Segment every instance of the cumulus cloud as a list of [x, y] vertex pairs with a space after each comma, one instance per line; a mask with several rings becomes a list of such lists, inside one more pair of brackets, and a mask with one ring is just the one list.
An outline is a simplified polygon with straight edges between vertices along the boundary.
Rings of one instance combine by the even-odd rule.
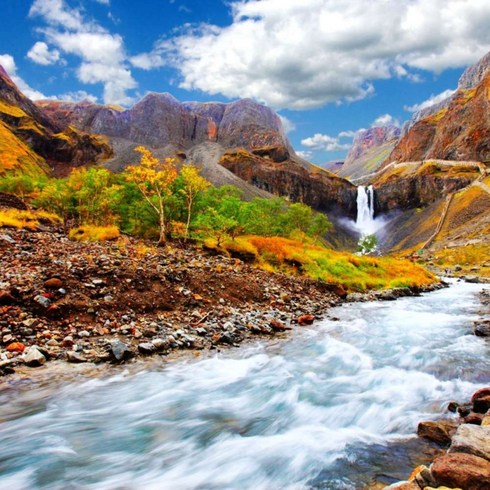
[[304, 160], [309, 160], [313, 158], [313, 152], [311, 151], [305, 150], [307, 151], [296, 151], [296, 154], [301, 158], [306, 159]]
[[398, 119], [394, 118], [392, 115], [388, 114], [384, 114], [375, 119], [372, 124], [372, 127], [380, 127], [393, 126], [400, 127], [400, 123]]
[[335, 137], [319, 133], [317, 133], [312, 136], [301, 140], [302, 145], [313, 150], [333, 151], [337, 151], [346, 150], [350, 148], [351, 144], [345, 144], [340, 142], [338, 137]]
[[17, 73], [17, 69], [14, 57], [8, 54], [2, 54], [0, 57], [0, 64], [6, 71], [9, 75], [12, 80], [17, 86], [26, 96], [32, 100], [37, 100], [46, 99], [45, 95], [39, 91], [34, 89], [27, 84]]
[[29, 51], [27, 55], [31, 60], [38, 64], [45, 65], [50, 65], [54, 64], [60, 60], [60, 55], [59, 51], [55, 49], [51, 51], [46, 43], [42, 42], [36, 42]]
[[409, 112], [417, 112], [427, 108], [444, 100], [450, 97], [454, 94], [456, 90], [447, 89], [441, 93], [435, 95], [431, 95], [428, 99], [418, 104], [415, 104], [411, 106], [405, 106], [404, 109]]
[[126, 93], [138, 86], [127, 65], [123, 37], [111, 33], [93, 21], [84, 17], [80, 10], [69, 7], [64, 0], [35, 0], [30, 10], [30, 16], [39, 16], [49, 25], [40, 31], [49, 43], [64, 53], [77, 56], [81, 61], [76, 73], [78, 78], [82, 83], [93, 84], [102, 83], [104, 87], [104, 103], [129, 104], [134, 100]]
[[87, 101], [93, 103], [97, 103], [98, 100], [97, 97], [83, 90], [68, 92], [60, 95], [57, 97], [59, 100], [73, 102]]
[[296, 127], [295, 123], [286, 117], [280, 114], [278, 114], [279, 117], [283, 126], [284, 130], [287, 134], [290, 133], [296, 129]]
[[202, 25], [172, 39], [159, 42], [146, 58], [135, 58], [135, 63], [159, 67], [165, 58], [181, 72], [181, 88], [190, 90], [197, 89], [212, 94], [222, 94], [228, 97], [252, 97], [277, 108], [307, 109], [321, 106], [325, 103], [363, 99], [374, 92], [373, 81], [395, 77], [406, 77], [415, 81], [421, 78], [417, 70], [427, 70], [436, 73], [450, 67], [461, 67], [474, 62], [486, 53], [490, 44], [490, 2], [473, 2], [457, 0], [391, 0], [380, 2], [361, 2], [357, 0], [236, 0], [231, 3], [233, 20], [229, 26]]

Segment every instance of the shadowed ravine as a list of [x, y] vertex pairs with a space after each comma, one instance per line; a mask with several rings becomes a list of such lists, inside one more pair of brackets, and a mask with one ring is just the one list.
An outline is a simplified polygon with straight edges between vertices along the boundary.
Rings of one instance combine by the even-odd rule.
[[404, 298], [395, 302], [348, 304], [330, 311], [331, 317], [310, 328], [296, 330], [288, 340], [237, 349], [213, 358], [188, 362], [179, 361], [167, 367], [117, 372], [114, 376], [52, 384], [4, 383], [0, 396], [0, 487], [11, 490], [26, 489], [286, 489], [357, 489], [377, 478], [385, 482], [407, 476], [411, 462], [405, 459], [410, 451], [419, 453], [428, 447], [414, 438], [418, 421], [438, 417], [449, 400], [466, 400], [472, 392], [490, 380], [490, 363], [485, 342], [471, 334], [471, 320], [478, 318], [478, 294], [482, 285], [459, 284], [418, 298]]

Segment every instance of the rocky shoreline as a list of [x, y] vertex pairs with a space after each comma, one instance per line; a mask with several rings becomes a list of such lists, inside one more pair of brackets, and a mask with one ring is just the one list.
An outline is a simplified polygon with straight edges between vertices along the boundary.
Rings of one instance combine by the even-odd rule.
[[179, 247], [177, 243], [160, 249], [147, 242], [127, 238], [118, 242], [85, 243], [73, 242], [60, 230], [32, 231], [5, 229], [0, 231], [0, 262], [2, 266], [0, 278], [0, 375], [12, 374], [18, 366], [38, 367], [52, 360], [64, 360], [70, 363], [105, 362], [117, 364], [148, 356], [168, 356], [171, 352], [191, 350], [217, 350], [238, 345], [247, 339], [283, 336], [288, 330], [310, 324], [324, 316], [329, 308], [344, 301], [393, 300], [401, 297], [439, 288], [442, 284], [435, 284], [422, 290], [403, 288], [393, 290], [350, 295], [339, 285], [263, 271], [252, 267], [237, 259], [226, 257], [189, 245]]
[[[477, 391], [472, 395], [471, 400], [464, 403], [450, 402], [446, 410], [457, 415], [440, 419], [435, 421], [423, 421], [419, 423], [417, 431], [418, 436], [432, 442], [446, 450], [428, 466], [422, 465], [415, 468], [407, 480], [385, 487], [386, 490], [429, 490], [433, 489], [476, 490], [490, 490], [490, 387], [486, 387]], [[475, 322], [473, 326], [473, 334], [482, 337], [490, 337], [490, 320], [484, 317], [490, 315], [490, 290], [486, 289], [480, 293], [480, 298], [483, 308], [481, 319]]]

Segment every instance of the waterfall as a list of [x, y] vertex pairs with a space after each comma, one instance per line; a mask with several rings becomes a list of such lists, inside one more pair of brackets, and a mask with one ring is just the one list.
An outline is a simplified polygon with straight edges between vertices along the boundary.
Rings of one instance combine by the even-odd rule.
[[368, 235], [372, 234], [376, 231], [376, 227], [374, 219], [374, 190], [372, 185], [367, 187], [363, 186], [358, 186], [357, 201], [357, 213], [356, 226], [361, 235]]

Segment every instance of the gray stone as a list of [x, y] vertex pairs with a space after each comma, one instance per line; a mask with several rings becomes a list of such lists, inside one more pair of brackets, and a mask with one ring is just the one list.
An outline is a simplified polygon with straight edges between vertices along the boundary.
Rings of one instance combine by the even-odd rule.
[[67, 360], [68, 362], [73, 363], [83, 363], [88, 361], [80, 354], [76, 352], [72, 351], [68, 351], [66, 354]]
[[41, 295], [38, 295], [34, 297], [34, 301], [45, 308], [47, 308], [51, 305], [51, 301], [47, 298]]
[[115, 340], [110, 343], [110, 352], [116, 361], [122, 361], [131, 357], [133, 354], [128, 345], [123, 342], [119, 340]]
[[151, 345], [152, 343], [156, 350], [160, 351], [168, 347], [168, 342], [163, 339], [159, 338], [156, 338], [151, 340]]
[[43, 365], [46, 361], [46, 357], [42, 353], [37, 346], [31, 346], [26, 349], [22, 357], [23, 362], [30, 367], [37, 367]]
[[146, 355], [150, 355], [155, 353], [157, 349], [155, 345], [154, 344], [150, 342], [145, 342], [147, 343], [141, 343], [138, 345], [138, 349], [140, 353]]
[[448, 452], [453, 453], [465, 453], [480, 457], [490, 461], [490, 427], [481, 426], [470, 424], [461, 424], [453, 437], [451, 445]]

